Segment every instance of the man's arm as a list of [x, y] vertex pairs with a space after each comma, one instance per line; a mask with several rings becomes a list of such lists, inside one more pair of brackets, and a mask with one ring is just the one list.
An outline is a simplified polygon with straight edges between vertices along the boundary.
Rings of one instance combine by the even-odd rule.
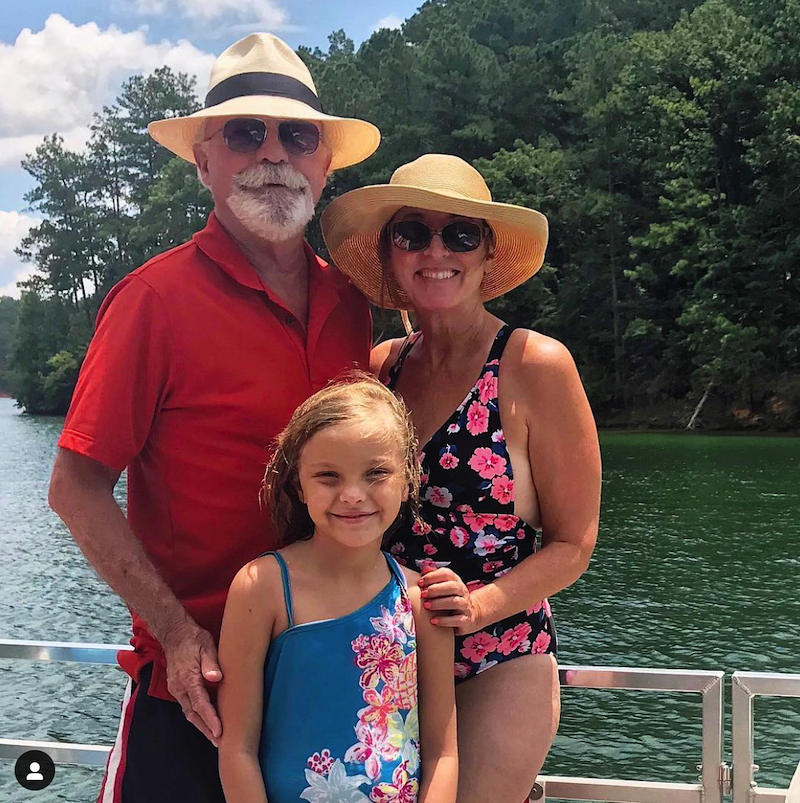
[[218, 682], [222, 676], [217, 660], [217, 652], [211, 635], [195, 623], [153, 565], [113, 497], [113, 490], [120, 474], [97, 461], [61, 447], [56, 458], [49, 491], [49, 504], [67, 526], [77, 544], [96, 571], [108, 584], [146, 623], [165, 651], [169, 691], [180, 704], [188, 720], [216, 744], [221, 732], [221, 723], [211, 703], [203, 681]]

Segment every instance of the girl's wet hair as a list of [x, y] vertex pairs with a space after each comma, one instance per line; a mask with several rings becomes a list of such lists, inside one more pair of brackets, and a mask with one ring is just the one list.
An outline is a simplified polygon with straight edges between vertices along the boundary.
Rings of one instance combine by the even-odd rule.
[[275, 449], [262, 482], [261, 497], [271, 513], [277, 536], [282, 546], [312, 537], [314, 525], [306, 506], [300, 499], [299, 464], [303, 448], [315, 434], [330, 426], [375, 421], [377, 412], [388, 413], [388, 419], [379, 420], [387, 439], [396, 441], [402, 456], [402, 468], [409, 498], [402, 504], [398, 518], [391, 529], [404, 523], [410, 526], [417, 517], [420, 476], [416, 437], [407, 409], [401, 400], [372, 375], [361, 371], [353, 370], [341, 375], [326, 387], [309, 398], [296, 409], [288, 424], [275, 440]]

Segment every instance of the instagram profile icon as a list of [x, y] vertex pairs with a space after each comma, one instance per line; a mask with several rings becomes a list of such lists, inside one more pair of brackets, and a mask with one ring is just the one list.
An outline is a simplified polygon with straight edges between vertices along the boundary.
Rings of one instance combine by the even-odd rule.
[[41, 751], [34, 750], [23, 753], [17, 760], [15, 767], [15, 776], [18, 782], [23, 788], [33, 791], [45, 789], [53, 780], [55, 773], [55, 766], [50, 756]]

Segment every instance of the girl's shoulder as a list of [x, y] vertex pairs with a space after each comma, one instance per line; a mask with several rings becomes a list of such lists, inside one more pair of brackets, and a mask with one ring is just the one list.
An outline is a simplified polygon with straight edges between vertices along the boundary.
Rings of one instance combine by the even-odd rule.
[[275, 554], [267, 553], [247, 563], [238, 571], [231, 584], [229, 591], [229, 598], [233, 597], [253, 605], [258, 608], [271, 608], [273, 602], [282, 598], [282, 572]]
[[280, 568], [274, 556], [265, 555], [249, 562], [238, 571], [230, 586], [225, 604], [220, 647], [226, 654], [232, 645], [250, 644], [266, 646], [287, 624]]
[[245, 575], [250, 583], [259, 583], [268, 581], [275, 577], [281, 578], [281, 571], [279, 559], [279, 550], [264, 553], [258, 557], [250, 561], [239, 570], [239, 574]]
[[406, 585], [409, 590], [413, 588], [419, 588], [418, 584], [420, 577], [420, 573], [398, 563], [401, 570], [406, 581]]
[[421, 595], [421, 590], [419, 584], [420, 575], [418, 572], [408, 568], [398, 563], [405, 579], [405, 583], [408, 596], [410, 602], [415, 616], [419, 614], [422, 600]]

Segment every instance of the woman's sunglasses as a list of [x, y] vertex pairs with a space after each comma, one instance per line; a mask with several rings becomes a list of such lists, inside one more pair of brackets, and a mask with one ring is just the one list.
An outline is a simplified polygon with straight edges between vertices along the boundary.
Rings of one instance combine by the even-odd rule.
[[404, 220], [391, 223], [391, 239], [395, 247], [407, 251], [421, 251], [428, 247], [434, 235], [440, 235], [444, 246], [452, 252], [463, 253], [474, 251], [480, 246], [485, 236], [485, 228], [477, 223], [466, 221], [454, 221], [437, 230], [431, 229], [425, 222], [414, 220]]
[[[254, 153], [262, 146], [267, 137], [268, 125], [264, 120], [253, 118], [234, 118], [227, 121], [221, 129], [222, 137], [229, 150], [236, 153]], [[322, 134], [320, 128], [312, 122], [300, 121], [283, 121], [278, 124], [278, 138], [288, 154], [306, 156], [314, 153], [318, 148]]]

